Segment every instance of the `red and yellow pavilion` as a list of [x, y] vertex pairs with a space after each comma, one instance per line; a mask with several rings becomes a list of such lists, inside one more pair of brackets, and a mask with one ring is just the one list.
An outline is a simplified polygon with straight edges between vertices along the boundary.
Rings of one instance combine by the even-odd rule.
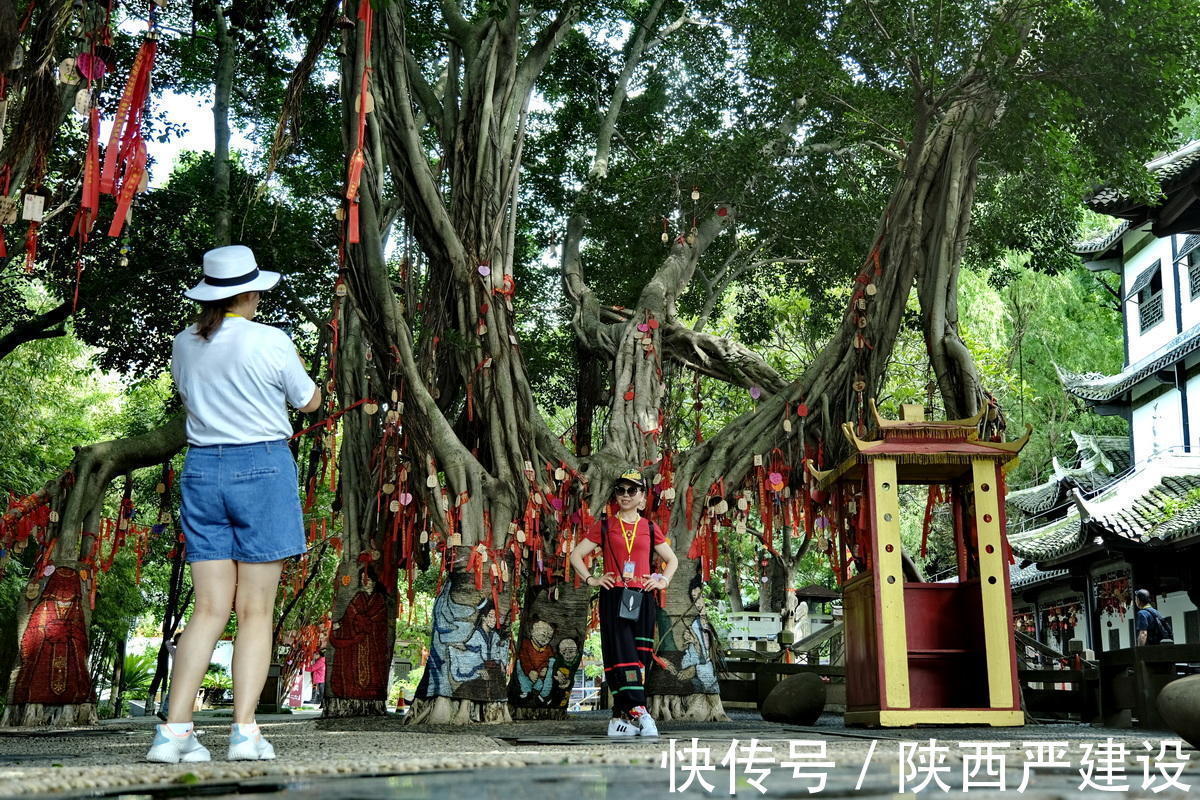
[[[1004, 472], [1016, 464], [1016, 456], [1030, 436], [1011, 442], [982, 442], [977, 434], [980, 417], [944, 422], [926, 422], [922, 406], [903, 406], [901, 421], [883, 420], [871, 401], [880, 439], [860, 440], [849, 423], [842, 427], [856, 451], [836, 469], [824, 472], [809, 468], [819, 494], [829, 493], [830, 522], [838, 536], [839, 559], [853, 562], [858, 574], [844, 573], [844, 611], [847, 696], [846, 724], [889, 727], [922, 724], [977, 724], [1011, 726], [1023, 725], [1012, 630], [1007, 547], [1004, 537]], [[930, 485], [930, 505], [944, 497], [950, 504], [959, 580], [935, 583], [906, 580], [901, 547], [901, 485]]]

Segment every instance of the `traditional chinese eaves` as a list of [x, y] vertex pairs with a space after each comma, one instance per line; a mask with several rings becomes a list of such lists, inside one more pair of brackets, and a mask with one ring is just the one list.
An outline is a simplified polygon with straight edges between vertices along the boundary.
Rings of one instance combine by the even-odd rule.
[[1014, 554], [1024, 560], [1036, 562], [1060, 562], [1094, 547], [1105, 546], [1126, 549], [1142, 546], [1165, 546], [1200, 534], [1200, 460], [1187, 456], [1165, 456], [1152, 462], [1138, 472], [1114, 485], [1093, 500], [1085, 500], [1076, 492], [1076, 508], [1063, 518], [1034, 530], [1011, 535], [1010, 541]]
[[1111, 230], [1092, 239], [1075, 243], [1071, 251], [1087, 260], [1100, 259], [1108, 256], [1122, 243], [1122, 237], [1129, 228], [1129, 221], [1123, 221]]
[[1073, 373], [1057, 367], [1059, 377], [1066, 391], [1091, 403], [1130, 402], [1129, 392], [1139, 383], [1172, 365], [1200, 348], [1200, 324], [1177, 335], [1160, 348], [1115, 375], [1110, 376], [1099, 373]]
[[1010, 464], [1030, 438], [1032, 426], [1027, 424], [1023, 438], [1006, 442], [981, 441], [978, 437], [978, 426], [988, 408], [983, 406], [974, 418], [939, 422], [924, 420], [924, 409], [918, 406], [904, 406], [917, 416], [900, 420], [886, 420], [881, 417], [873, 399], [868, 403], [880, 438], [873, 440], [859, 439], [850, 423], [844, 423], [842, 428], [855, 453], [834, 469], [822, 471], [813, 468], [811, 462], [806, 462], [809, 472], [816, 480], [818, 488], [824, 490], [842, 480], [858, 480], [866, 473], [867, 465], [877, 459], [888, 460], [896, 465], [899, 483], [949, 483], [970, 472], [975, 462], [984, 460]]
[[1200, 231], [1200, 193], [1196, 184], [1200, 179], [1200, 141], [1194, 141], [1179, 150], [1147, 163], [1146, 167], [1158, 182], [1165, 199], [1153, 204], [1136, 201], [1115, 187], [1102, 187], [1084, 202], [1094, 211], [1127, 220], [1133, 228], [1148, 221], [1152, 223], [1152, 233], [1160, 237], [1176, 233]]
[[1006, 500], [1010, 507], [1027, 515], [1041, 514], [1061, 506], [1068, 501], [1072, 490], [1076, 488], [1090, 495], [1111, 483], [1115, 476], [1125, 471], [1130, 465], [1129, 438], [1118, 436], [1093, 436], [1072, 432], [1077, 451], [1072, 467], [1065, 467], [1056, 458], [1052, 460], [1053, 473], [1047, 481], [1038, 485], [1008, 492]]
[[1080, 517], [1077, 511], [1073, 511], [1065, 517], [1034, 530], [1010, 536], [1010, 544], [1013, 552], [1018, 558], [1034, 562], [1045, 561], [1061, 558], [1075, 553], [1082, 549], [1083, 543], [1081, 530]]
[[1011, 587], [1015, 590], [1027, 588], [1040, 583], [1068, 576], [1070, 571], [1063, 569], [1042, 570], [1035, 564], [1028, 564], [1023, 567], [1018, 565], [1011, 565], [1009, 570]]

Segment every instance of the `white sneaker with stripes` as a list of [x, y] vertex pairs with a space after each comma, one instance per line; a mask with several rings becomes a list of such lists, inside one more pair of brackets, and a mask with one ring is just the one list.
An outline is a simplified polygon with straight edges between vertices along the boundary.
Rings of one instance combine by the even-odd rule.
[[610, 720], [607, 736], [612, 737], [636, 737], [639, 733], [639, 728], [632, 722], [623, 718], [615, 717]]

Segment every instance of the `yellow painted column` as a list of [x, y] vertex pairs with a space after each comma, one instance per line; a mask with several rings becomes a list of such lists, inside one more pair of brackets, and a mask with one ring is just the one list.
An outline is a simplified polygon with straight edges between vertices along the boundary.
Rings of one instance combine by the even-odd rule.
[[1011, 708], [1014, 704], [1012, 677], [1013, 644], [1006, 576], [1007, 564], [1004, 558], [1000, 525], [998, 476], [995, 462], [985, 459], [974, 459], [972, 463], [974, 487], [975, 519], [979, 551], [980, 579], [990, 706], [994, 708]]
[[880, 600], [878, 624], [881, 630], [882, 661], [884, 668], [883, 707], [905, 709], [911, 706], [910, 697], [904, 592], [904, 581], [896, 462], [891, 459], [872, 459], [870, 473], [874, 520], [874, 560]]

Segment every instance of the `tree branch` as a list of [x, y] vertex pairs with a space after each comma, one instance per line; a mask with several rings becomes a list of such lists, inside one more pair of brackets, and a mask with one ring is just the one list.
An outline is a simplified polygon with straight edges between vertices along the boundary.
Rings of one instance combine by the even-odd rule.
[[71, 303], [64, 302], [55, 308], [14, 325], [12, 329], [0, 339], [0, 361], [22, 344], [31, 341], [65, 335], [65, 322], [72, 314]]
[[543, 70], [551, 54], [573, 25], [579, 13], [579, 6], [577, 0], [567, 0], [560, 8], [554, 20], [541, 31], [534, 45], [522, 60], [517, 70], [515, 90], [517, 96], [522, 96], [530, 91], [536, 78]]
[[655, 0], [642, 22], [638, 27], [629, 47], [629, 52], [615, 87], [604, 119], [597, 135], [597, 147], [589, 173], [595, 177], [603, 178], [607, 172], [612, 137], [620, 111], [626, 98], [629, 84], [634, 72], [640, 64], [646, 45], [647, 34], [653, 27], [666, 0]]

